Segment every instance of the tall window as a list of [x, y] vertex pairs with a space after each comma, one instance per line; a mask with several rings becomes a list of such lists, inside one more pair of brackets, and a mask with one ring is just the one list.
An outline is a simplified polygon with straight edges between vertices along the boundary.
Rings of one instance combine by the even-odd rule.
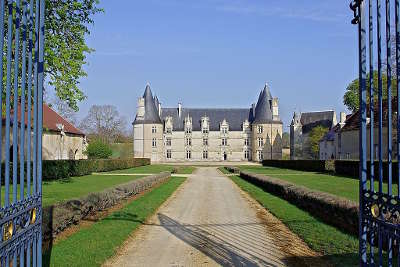
[[166, 138], [166, 146], [171, 146], [172, 144], [172, 139], [170, 138]]
[[152, 126], [152, 132], [153, 134], [157, 133], [157, 127], [156, 126]]
[[191, 159], [191, 152], [192, 151], [188, 150], [186, 152], [186, 159]]
[[187, 146], [191, 146], [192, 144], [192, 139], [190, 138], [186, 138], [186, 144]]
[[249, 159], [250, 155], [249, 151], [247, 150], [245, 150], [244, 155], [245, 159]]
[[203, 159], [208, 159], [208, 152], [209, 151], [205, 150], [203, 152]]
[[208, 138], [203, 138], [203, 146], [208, 146]]
[[263, 138], [258, 138], [258, 145], [259, 147], [263, 147], [264, 146], [264, 142]]
[[172, 151], [171, 150], [167, 150], [166, 157], [167, 155], [167, 159], [171, 159], [172, 157]]
[[228, 145], [227, 138], [222, 138], [222, 144], [223, 146], [227, 146]]
[[258, 127], [258, 133], [261, 134], [263, 133], [263, 127], [264, 126], [260, 125]]
[[244, 141], [244, 145], [247, 146], [249, 146], [249, 140], [247, 137]]
[[260, 161], [263, 160], [263, 152], [262, 151], [258, 151], [258, 158]]
[[157, 147], [157, 140], [158, 139], [154, 138], [152, 140], [152, 146], [153, 148]]

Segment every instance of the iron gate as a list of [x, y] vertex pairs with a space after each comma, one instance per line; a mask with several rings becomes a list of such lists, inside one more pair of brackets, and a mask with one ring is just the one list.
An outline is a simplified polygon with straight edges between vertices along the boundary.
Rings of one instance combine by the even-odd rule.
[[[360, 201], [359, 242], [360, 266], [392, 266], [396, 260], [400, 267], [400, 259], [398, 255], [400, 251], [400, 152], [400, 98], [396, 97], [400, 92], [400, 83], [391, 82], [400, 78], [400, 19], [399, 0], [357, 0], [353, 0], [350, 5], [354, 13], [353, 24], [358, 24], [359, 44], [359, 102], [360, 106], [359, 115], [360, 122], [359, 143], [360, 170], [359, 197]], [[378, 78], [377, 86], [374, 86], [374, 76]], [[382, 84], [384, 75], [386, 75], [386, 84]], [[386, 51], [382, 54], [382, 46]], [[367, 76], [367, 64], [369, 75]]]
[[0, 260], [0, 266], [42, 266], [42, 235], [41, 231], [42, 213], [41, 203], [42, 151], [42, 118], [43, 96], [44, 62], [44, 0], [0, 0], [0, 54], [2, 58], [0, 73], [0, 103], [2, 114], [0, 137], [0, 156], [2, 164], [0, 168], [0, 225], [1, 229]]

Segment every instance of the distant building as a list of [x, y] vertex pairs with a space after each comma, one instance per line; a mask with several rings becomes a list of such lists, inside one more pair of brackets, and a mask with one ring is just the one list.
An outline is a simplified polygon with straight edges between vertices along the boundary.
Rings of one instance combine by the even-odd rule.
[[[359, 131], [360, 127], [359, 116], [359, 110], [347, 118], [346, 123], [340, 131], [340, 139], [341, 147], [339, 159], [359, 160]], [[378, 105], [376, 102], [374, 109], [375, 112], [374, 117], [374, 141], [372, 150], [370, 146], [370, 129], [371, 125], [369, 116], [367, 119], [367, 143], [368, 151], [367, 149], [368, 159], [370, 158], [371, 149], [375, 160], [378, 160], [379, 137], [378, 114]], [[388, 157], [387, 147], [388, 141], [387, 126], [388, 124], [386, 119], [388, 114], [387, 101], [384, 101], [382, 108], [383, 112], [382, 115], [383, 119], [382, 138], [382, 148], [383, 153], [382, 156], [385, 161]], [[397, 159], [397, 146], [393, 144], [392, 151], [392, 157]], [[397, 139], [397, 131], [393, 130], [392, 143], [396, 145]], [[397, 110], [397, 98], [392, 99], [392, 107], [394, 111]], [[393, 117], [393, 129], [397, 128], [396, 116], [394, 112]]]
[[[48, 106], [49, 105], [43, 104], [43, 124], [42, 153], [44, 160], [53, 160], [70, 159], [75, 160], [88, 158], [83, 153], [87, 146], [85, 134], [78, 129]], [[2, 118], [2, 161], [5, 157], [5, 129], [6, 119]], [[13, 146], [12, 126], [13, 128], [13, 115], [11, 115], [10, 128], [11, 128], [10, 135], [10, 147], [8, 148], [10, 152], [11, 159], [14, 151]], [[25, 156], [27, 152], [27, 145], [29, 132], [27, 129], [27, 112], [25, 112]], [[18, 109], [18, 138], [21, 139], [21, 117], [20, 106]], [[31, 130], [31, 147], [33, 147], [33, 140], [34, 136]], [[19, 140], [17, 150], [19, 156], [21, 144]], [[32, 130], [33, 128], [33, 116], [31, 116], [32, 120]]]
[[324, 160], [336, 159], [340, 159], [341, 157], [341, 129], [344, 127], [346, 119], [346, 115], [343, 111], [340, 114], [340, 122], [331, 129], [321, 140], [319, 146], [319, 159]]
[[273, 98], [267, 85], [260, 93], [257, 104], [253, 104], [250, 108], [227, 108], [223, 109], [209, 108], [184, 108], [181, 103], [175, 108], [162, 108], [158, 98], [153, 96], [149, 85], [147, 85], [143, 97], [138, 100], [137, 114], [133, 123], [134, 133], [134, 156], [149, 158], [154, 162], [195, 161], [260, 161], [264, 159], [282, 159], [282, 122], [279, 116], [278, 98]]
[[309, 142], [309, 135], [312, 130], [316, 127], [321, 126], [326, 128], [330, 130], [337, 124], [336, 112], [331, 110], [329, 111], [307, 112], [299, 114], [295, 112], [290, 126], [290, 157], [292, 160], [301, 159], [312, 159], [311, 148]]

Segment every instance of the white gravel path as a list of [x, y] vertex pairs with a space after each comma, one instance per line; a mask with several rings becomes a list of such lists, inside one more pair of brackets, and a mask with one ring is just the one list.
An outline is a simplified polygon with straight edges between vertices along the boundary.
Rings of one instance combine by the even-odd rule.
[[[298, 237], [294, 235], [280, 222], [257, 203], [240, 190], [231, 180], [212, 167], [199, 167], [188, 179], [184, 185], [161, 207], [156, 214], [131, 237], [114, 257], [104, 264], [107, 266], [249, 266], [281, 266], [292, 265], [303, 266], [307, 264], [300, 259], [314, 258], [318, 256], [305, 245]], [[325, 265], [313, 261], [313, 265]]]

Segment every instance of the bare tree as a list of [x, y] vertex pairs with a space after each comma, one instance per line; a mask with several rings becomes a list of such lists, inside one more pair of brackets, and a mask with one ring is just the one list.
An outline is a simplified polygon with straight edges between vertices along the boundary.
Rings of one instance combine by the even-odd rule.
[[76, 113], [67, 103], [56, 96], [53, 101], [52, 106], [61, 116], [74, 125], [77, 125], [77, 120]]
[[83, 119], [80, 125], [80, 128], [89, 135], [95, 136], [107, 142], [112, 142], [116, 137], [125, 132], [126, 124], [126, 119], [120, 115], [116, 107], [111, 105], [93, 105], [90, 109], [87, 116]]

